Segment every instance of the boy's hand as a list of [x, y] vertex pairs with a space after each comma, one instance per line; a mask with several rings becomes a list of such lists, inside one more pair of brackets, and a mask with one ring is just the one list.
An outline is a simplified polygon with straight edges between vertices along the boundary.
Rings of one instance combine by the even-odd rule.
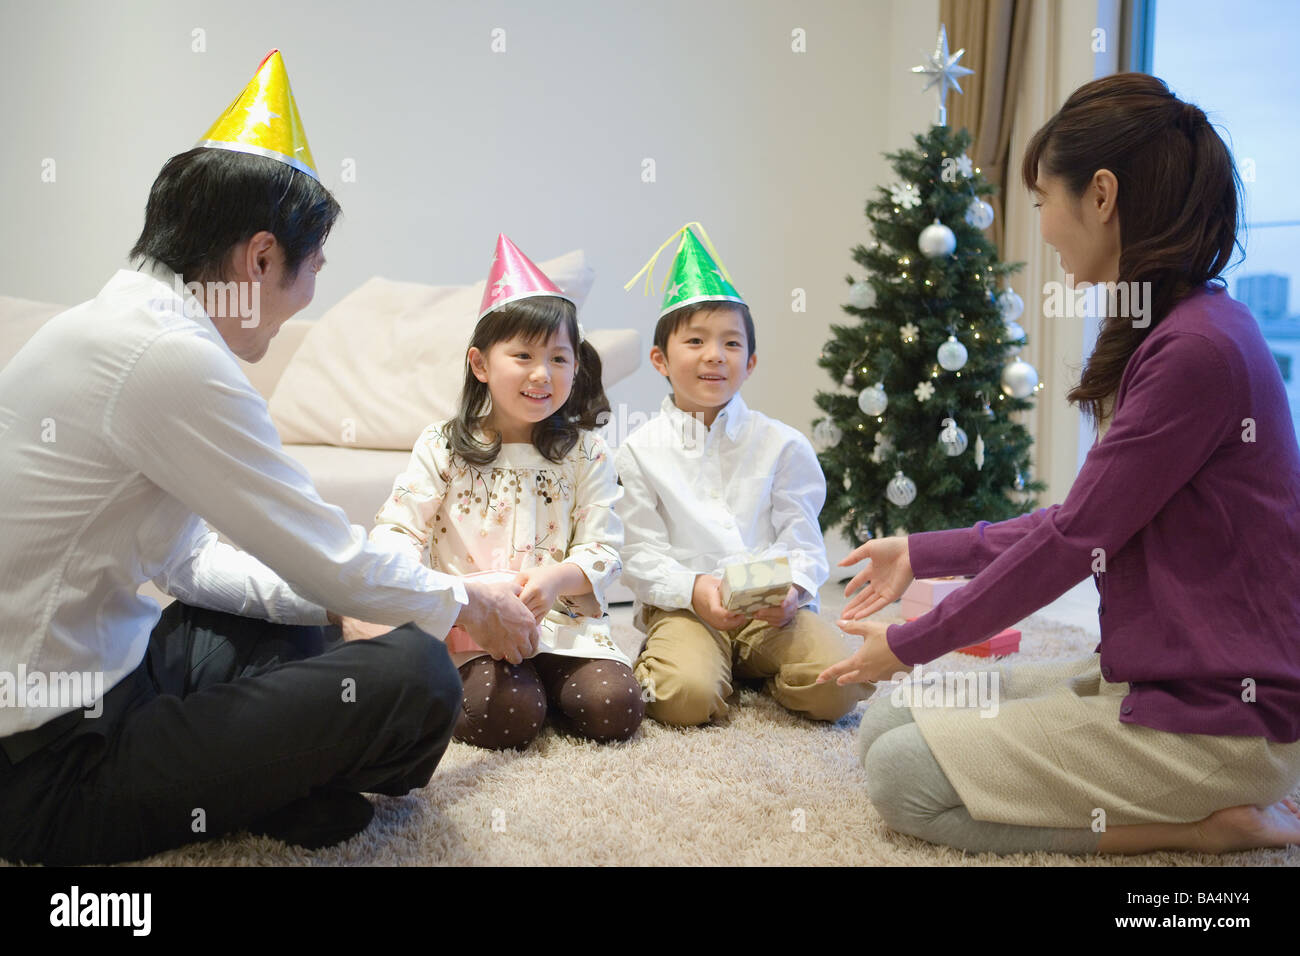
[[794, 619], [799, 608], [800, 588], [792, 584], [789, 589], [786, 596], [781, 605], [773, 607], [764, 608], [754, 613], [753, 618], [779, 628], [788, 626]]
[[535, 567], [521, 571], [515, 579], [514, 583], [522, 588], [519, 598], [540, 624], [559, 598], [563, 583], [563, 574], [560, 564], [547, 567]]
[[721, 579], [709, 574], [696, 575], [692, 598], [692, 607], [697, 616], [706, 623], [721, 631], [731, 630], [744, 624], [747, 619], [743, 614], [727, 610], [721, 602], [720, 589]]

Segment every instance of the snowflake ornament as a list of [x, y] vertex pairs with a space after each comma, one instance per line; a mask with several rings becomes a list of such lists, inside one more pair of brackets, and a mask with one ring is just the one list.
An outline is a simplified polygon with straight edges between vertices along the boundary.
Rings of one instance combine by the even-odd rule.
[[914, 393], [919, 402], [924, 402], [930, 399], [935, 394], [935, 388], [929, 381], [923, 381], [915, 388]]
[[956, 161], [957, 168], [963, 177], [968, 178], [972, 178], [973, 174], [973, 165], [972, 161], [967, 154], [963, 153]]
[[915, 339], [919, 331], [918, 327], [909, 322], [899, 328], [900, 335], [904, 343], [909, 343]]
[[891, 199], [894, 204], [906, 209], [910, 209], [920, 205], [921, 201], [915, 186], [910, 184], [897, 184], [891, 187]]

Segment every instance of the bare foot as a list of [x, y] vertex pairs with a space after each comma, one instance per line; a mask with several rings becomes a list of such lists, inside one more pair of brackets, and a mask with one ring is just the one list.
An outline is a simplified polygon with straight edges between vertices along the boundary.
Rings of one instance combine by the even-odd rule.
[[1206, 852], [1221, 853], [1268, 847], [1279, 847], [1300, 843], [1300, 805], [1288, 798], [1267, 807], [1244, 805], [1220, 810], [1194, 825]]

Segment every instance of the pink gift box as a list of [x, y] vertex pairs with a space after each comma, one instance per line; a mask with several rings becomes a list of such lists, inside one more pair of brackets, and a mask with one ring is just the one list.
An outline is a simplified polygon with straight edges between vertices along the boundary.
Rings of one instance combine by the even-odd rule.
[[[446, 634], [445, 643], [448, 651], [452, 653], [472, 652], [477, 653], [483, 653], [483, 649], [470, 637], [469, 633], [459, 626], [453, 625]], [[498, 581], [504, 583], [509, 583], [514, 581], [519, 572], [507, 570], [489, 570], [469, 574], [461, 576], [467, 580], [472, 579], [479, 580]]]
[[947, 596], [967, 584], [969, 579], [963, 577], [947, 578], [916, 579], [912, 582], [901, 597], [901, 608], [902, 614], [919, 616], [933, 609]]
[[[1021, 632], [1014, 628], [1008, 628], [982, 642], [963, 648], [958, 649], [959, 653], [982, 657], [1000, 656], [1018, 652], [1021, 639]], [[915, 616], [906, 618], [909, 622], [917, 619]]]

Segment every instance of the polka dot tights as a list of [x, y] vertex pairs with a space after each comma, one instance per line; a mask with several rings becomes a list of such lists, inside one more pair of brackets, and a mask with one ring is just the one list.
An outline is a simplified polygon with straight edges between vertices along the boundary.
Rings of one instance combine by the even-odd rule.
[[541, 654], [516, 666], [484, 656], [465, 663], [459, 670], [464, 687], [464, 704], [453, 735], [456, 740], [490, 749], [523, 749], [538, 735], [549, 710], [567, 730], [598, 742], [625, 740], [633, 736], [644, 715], [644, 701], [631, 668], [616, 661]]

